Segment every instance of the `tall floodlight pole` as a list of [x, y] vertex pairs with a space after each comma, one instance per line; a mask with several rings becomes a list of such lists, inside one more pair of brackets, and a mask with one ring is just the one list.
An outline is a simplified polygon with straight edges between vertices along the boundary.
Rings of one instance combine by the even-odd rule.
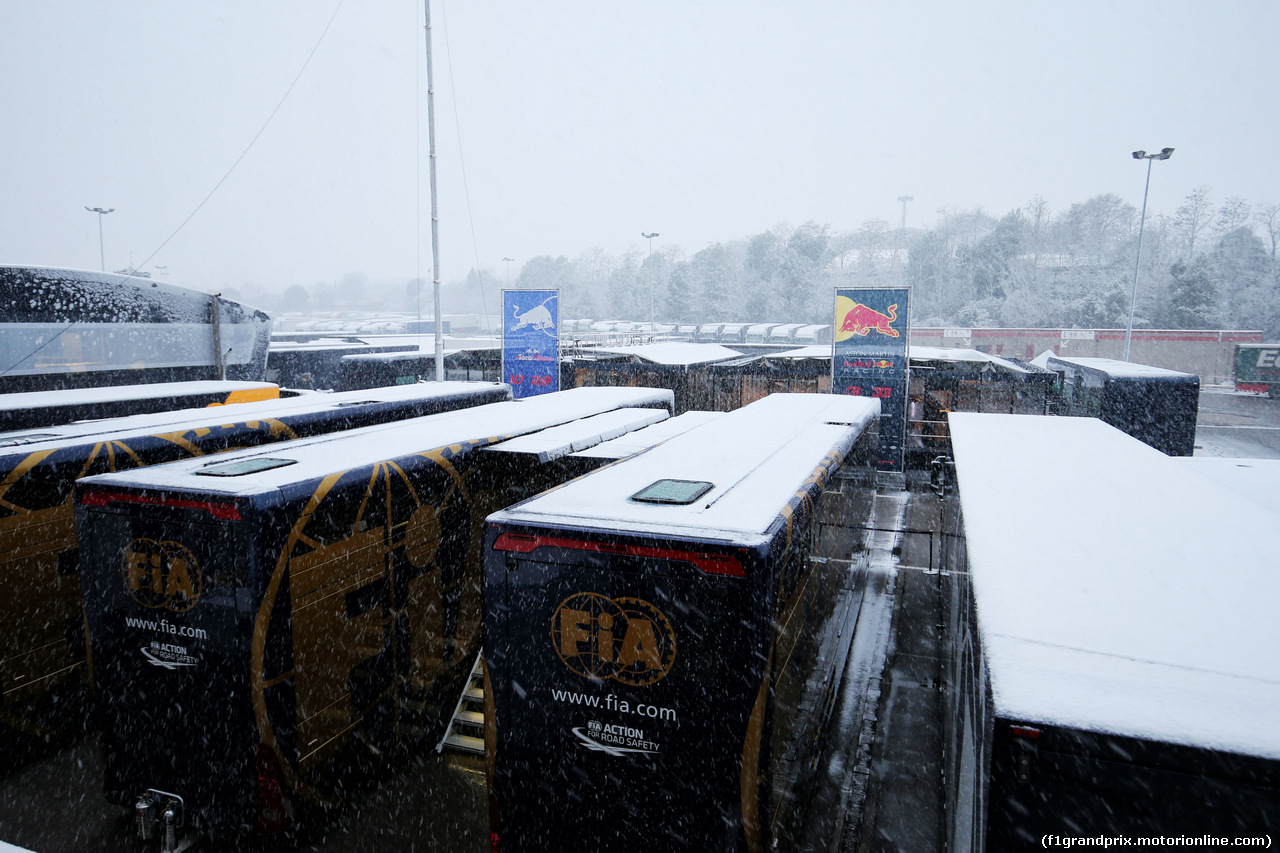
[[510, 263], [515, 260], [511, 258], [505, 257], [501, 259], [506, 265], [506, 280], [507, 288], [510, 289]]
[[897, 200], [902, 204], [901, 226], [899, 232], [895, 235], [894, 242], [894, 252], [893, 263], [895, 270], [899, 262], [900, 248], [901, 241], [905, 233], [907, 206], [909, 202], [914, 201], [914, 197], [908, 195], [898, 196]]
[[98, 214], [98, 218], [100, 242], [100, 266], [102, 271], [105, 272], [105, 258], [103, 244], [103, 240], [102, 219], [103, 215], [111, 213], [115, 209], [106, 209], [99, 207], [91, 207], [85, 206], [86, 211], [94, 212]]
[[1152, 160], [1168, 160], [1175, 149], [1167, 147], [1157, 153], [1149, 154], [1142, 150], [1134, 151], [1132, 155], [1134, 159], [1147, 160], [1148, 166], [1142, 211], [1140, 219], [1140, 228], [1131, 296], [1130, 308], [1126, 330], [1123, 360], [1128, 363], [1130, 356], [1130, 349], [1136, 302], [1136, 294], [1141, 254], [1143, 233], [1145, 224], [1145, 212], [1149, 189]]
[[429, 177], [431, 201], [431, 233], [433, 268], [434, 328], [435, 354], [435, 377], [438, 382], [444, 382], [443, 349], [441, 311], [439, 250], [438, 243], [438, 215], [434, 110], [430, 9], [430, 0], [424, 0], [425, 20], [425, 44], [428, 85], [427, 93], [428, 113], [429, 159]]
[[[656, 336], [655, 327], [654, 302], [654, 284], [651, 277], [650, 288], [650, 334]], [[641, 232], [643, 237], [649, 240], [649, 258], [652, 258], [652, 239], [660, 235], [656, 232], [650, 233]]]

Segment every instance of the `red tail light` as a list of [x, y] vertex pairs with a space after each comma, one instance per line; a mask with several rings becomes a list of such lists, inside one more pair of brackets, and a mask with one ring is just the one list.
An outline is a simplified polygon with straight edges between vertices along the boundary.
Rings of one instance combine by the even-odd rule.
[[685, 550], [670, 549], [618, 543], [608, 543], [528, 534], [502, 533], [494, 544], [495, 550], [528, 554], [542, 547], [554, 547], [612, 554], [689, 562], [705, 573], [745, 578], [746, 573], [742, 563], [732, 556]]
[[499, 811], [497, 799], [492, 793], [489, 796], [490, 841], [490, 853], [501, 853], [501, 848]]
[[283, 791], [281, 770], [275, 752], [265, 744], [259, 743], [257, 748], [256, 763], [257, 786], [256, 790], [259, 812], [254, 831], [260, 834], [270, 834], [278, 832], [290, 826], [293, 821], [293, 808]]
[[201, 501], [197, 500], [164, 497], [141, 494], [91, 490], [83, 493], [80, 500], [82, 506], [105, 506], [113, 502], [141, 504], [186, 509], [194, 509], [206, 511], [217, 520], [236, 521], [243, 520], [239, 510], [234, 502]]

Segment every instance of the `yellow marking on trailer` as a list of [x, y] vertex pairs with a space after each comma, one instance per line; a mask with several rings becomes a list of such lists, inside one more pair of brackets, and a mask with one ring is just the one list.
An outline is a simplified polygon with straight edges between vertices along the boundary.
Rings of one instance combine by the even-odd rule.
[[258, 388], [238, 389], [231, 391], [223, 401], [211, 403], [207, 407], [214, 407], [218, 406], [275, 399], [279, 398], [279, 386], [268, 388]]

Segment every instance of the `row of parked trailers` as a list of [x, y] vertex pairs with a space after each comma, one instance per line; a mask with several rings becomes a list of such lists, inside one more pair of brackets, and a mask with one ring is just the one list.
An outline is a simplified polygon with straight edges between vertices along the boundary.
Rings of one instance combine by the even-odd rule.
[[[1048, 413], [1099, 418], [1173, 456], [1193, 453], [1200, 379], [1192, 374], [1107, 359], [1043, 355], [1030, 364], [968, 349], [913, 346], [909, 348], [910, 372], [907, 449], [908, 467], [921, 468], [948, 451], [947, 413], [954, 411], [1030, 414]], [[674, 392], [676, 411], [731, 411], [772, 393], [825, 393], [831, 390], [831, 348], [821, 345], [761, 354], [740, 354], [720, 345], [669, 342], [642, 346], [578, 347], [566, 351], [560, 368], [560, 387], [637, 386], [666, 388]], [[272, 350], [270, 361], [278, 379], [308, 387], [332, 387], [349, 390], [415, 382], [435, 375], [434, 355], [417, 351], [377, 351], [364, 343]], [[497, 379], [501, 373], [498, 350], [473, 349], [446, 354], [445, 368], [448, 379]]]
[[745, 343], [801, 346], [832, 343], [832, 326], [828, 324], [782, 323], [753, 323], [731, 322], [691, 324], [655, 323], [614, 320], [565, 320], [561, 327], [561, 337], [574, 340], [595, 335], [625, 335], [659, 337], [669, 340], [680, 340], [710, 343], [736, 344]]
[[[688, 415], [686, 426], [666, 428], [672, 394], [657, 389], [576, 389], [516, 403], [437, 393], [433, 405], [471, 408], [304, 439], [303, 405], [245, 424], [164, 424], [150, 415], [112, 432], [107, 421], [85, 460], [83, 435], [63, 436], [64, 465], [26, 482], [63, 494], [76, 482], [76, 538], [45, 541], [39, 524], [7, 529], [8, 544], [26, 553], [5, 579], [41, 571], [43, 580], [6, 596], [35, 615], [12, 634], [42, 623], [66, 623], [62, 664], [6, 693], [8, 720], [38, 734], [85, 711], [84, 690], [66, 690], [68, 672], [92, 682], [109, 798], [139, 811], [140, 825], [156, 832], [161, 814], [216, 832], [272, 832], [317, 808], [341, 804], [345, 771], [378, 763], [437, 733], [481, 642], [481, 565], [489, 564], [491, 729], [507, 738], [493, 780], [505, 849], [545, 849], [559, 830], [531, 812], [524, 792], [540, 785], [540, 762], [520, 764], [530, 746], [551, 734], [512, 699], [537, 683], [540, 714], [555, 713], [550, 684], [597, 694], [606, 683], [614, 688], [598, 723], [621, 732], [611, 717], [633, 711], [641, 723], [665, 726], [662, 743], [631, 751], [588, 723], [588, 740], [560, 737], [555, 748], [590, 767], [614, 806], [631, 801], [603, 781], [620, 773], [634, 783], [643, 824], [669, 839], [704, 838], [712, 847], [760, 849], [787, 831], [788, 804], [811, 780], [810, 758], [823, 744], [834, 694], [809, 695], [841, 670], [839, 593], [849, 582], [847, 519], [866, 512], [874, 486], [867, 462], [879, 403], [824, 395], [779, 395], [730, 415]], [[536, 501], [502, 528], [494, 511], [661, 441], [664, 446], [605, 469], [625, 479], [583, 477], [561, 495], [571, 506], [544, 517]], [[619, 824], [570, 808], [563, 818], [575, 832], [616, 834]], [[10, 467], [26, 475], [58, 452], [45, 442], [17, 446], [28, 462]], [[41, 586], [52, 576], [82, 594], [40, 599]], [[84, 478], [111, 447], [123, 471]], [[505, 582], [516, 561], [539, 587]], [[614, 435], [632, 443], [617, 451], [592, 446]], [[697, 792], [673, 823], [668, 806]], [[220, 431], [221, 443], [183, 446]], [[626, 771], [601, 758], [630, 755]], [[559, 637], [546, 648], [532, 641], [551, 632]], [[670, 778], [716, 782], [677, 786]]]
[[[504, 443], [570, 424], [584, 441], [662, 420], [670, 414], [670, 392], [647, 389], [581, 389], [517, 402], [506, 402], [219, 456], [82, 479], [77, 486], [77, 531], [108, 797], [128, 807], [151, 790], [155, 814], [179, 808], [192, 821], [214, 832], [280, 829], [310, 808], [340, 805], [348, 769], [382, 762], [438, 734], [481, 645], [480, 540], [486, 515], [571, 477], [557, 453], [510, 451]], [[193, 707], [195, 694], [210, 698]]]
[[[596, 848], [641, 836], [693, 849], [760, 850], [792, 842], [792, 807], [812, 781], [813, 758], [825, 748], [848, 616], [841, 608], [874, 487], [867, 460], [879, 404], [869, 399], [780, 394], [646, 442], [642, 428], [668, 417], [672, 395], [647, 389], [587, 389], [516, 403], [502, 403], [202, 458], [187, 447], [153, 468], [150, 447], [188, 443], [220, 428], [123, 429], [100, 436], [89, 460], [70, 452], [62, 480], [27, 480], [65, 490], [100, 457], [132, 470], [79, 480], [76, 552], [31, 548], [35, 527], [8, 529], [6, 577], [83, 575], [63, 640], [74, 649], [76, 620], [87, 623], [109, 795], [125, 807], [144, 803], [144, 824], [165, 811], [215, 831], [271, 831], [342, 798], [343, 771], [410, 748], [438, 730], [484, 633], [492, 834], [503, 850], [545, 850], [567, 837]], [[1273, 623], [1261, 612], [1275, 596], [1261, 549], [1222, 551], [1195, 529], [1211, 506], [1264, 530], [1276, 512], [1213, 484], [1214, 472], [1156, 453], [1089, 419], [954, 416], [966, 548], [951, 550], [951, 655], [945, 670], [949, 849], [1000, 849], [1079, 827], [1082, 814], [1111, 831], [1247, 831], [1276, 823], [1280, 786], [1270, 712], [1277, 706]], [[58, 676], [87, 670], [75, 662], [4, 693], [10, 721], [79, 709]], [[1008, 512], [1006, 494], [1043, 490], [1045, 526]], [[43, 616], [17, 630], [57, 621], [39, 583], [6, 597]], [[258, 441], [225, 425], [204, 453]], [[630, 448], [610, 453], [583, 447], [637, 428]], [[1177, 509], [1141, 510], [1133, 500], [1143, 489], [1166, 495]], [[38, 442], [14, 447], [29, 454], [22, 476], [56, 453]], [[291, 432], [306, 434], [307, 404], [288, 400]], [[541, 491], [616, 458], [626, 458], [553, 491]]]
[[[78, 478], [304, 438], [510, 399], [509, 388], [497, 385], [446, 383], [381, 389], [354, 394], [308, 395], [65, 424], [0, 433], [0, 601], [6, 612], [0, 637], [0, 720], [11, 729], [46, 737], [84, 724], [88, 686], [78, 552], [73, 521], [73, 485]], [[78, 391], [50, 392], [50, 396], [83, 394]]]

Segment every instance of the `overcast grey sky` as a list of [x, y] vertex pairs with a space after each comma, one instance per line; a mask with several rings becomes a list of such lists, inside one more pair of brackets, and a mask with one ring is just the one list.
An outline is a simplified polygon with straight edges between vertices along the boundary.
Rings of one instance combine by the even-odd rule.
[[[1273, 2], [826, 2], [433, 0], [442, 279], [459, 279], [478, 264], [502, 275], [504, 255], [521, 264], [533, 255], [642, 249], [642, 229], [690, 252], [787, 222], [819, 221], [849, 230], [871, 216], [898, 222], [900, 195], [911, 194], [908, 225], [932, 225], [939, 207], [980, 205], [997, 216], [1041, 193], [1054, 211], [1106, 191], [1140, 206], [1146, 167], [1130, 158], [1131, 150], [1176, 147], [1174, 159], [1154, 165], [1150, 210], [1171, 214], [1190, 189], [1207, 184], [1216, 202], [1234, 194], [1255, 203], [1280, 203], [1276, 57], [1280, 4]], [[339, 3], [335, 0], [93, 2], [0, 0], [0, 262], [98, 268], [98, 224], [85, 205], [116, 208], [104, 221], [107, 268], [140, 264], [182, 223], [244, 150], [292, 82]], [[203, 289], [332, 281], [352, 270], [391, 280], [431, 277], [422, 0], [345, 0], [296, 88], [228, 181], [153, 260], [169, 281]]]

